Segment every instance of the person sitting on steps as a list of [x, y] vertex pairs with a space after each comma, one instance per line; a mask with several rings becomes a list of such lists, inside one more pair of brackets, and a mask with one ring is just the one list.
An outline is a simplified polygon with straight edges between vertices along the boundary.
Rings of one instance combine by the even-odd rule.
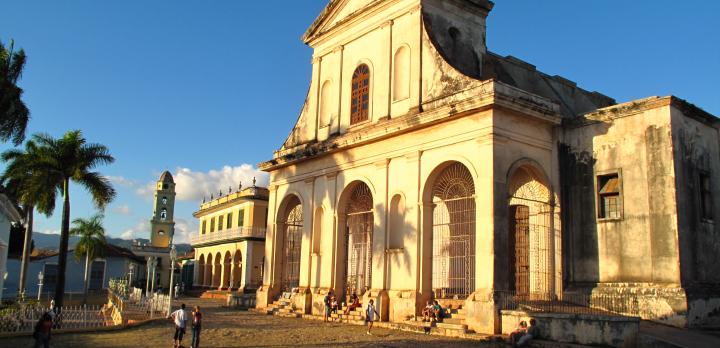
[[356, 293], [353, 293], [351, 296], [350, 301], [350, 305], [348, 306], [347, 307], [344, 313], [347, 315], [351, 311], [355, 309], [355, 308], [359, 308], [361, 305], [360, 301]]

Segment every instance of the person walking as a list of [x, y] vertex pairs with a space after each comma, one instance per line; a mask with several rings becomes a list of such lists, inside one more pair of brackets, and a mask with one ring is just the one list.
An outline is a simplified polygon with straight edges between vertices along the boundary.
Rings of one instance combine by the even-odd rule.
[[182, 347], [181, 342], [185, 333], [186, 326], [187, 320], [187, 314], [185, 311], [186, 306], [183, 302], [180, 309], [172, 313], [170, 316], [174, 321], [175, 325], [174, 343], [174, 347], [178, 348]]
[[33, 336], [35, 340], [35, 348], [49, 348], [49, 344], [51, 336], [51, 332], [53, 324], [53, 320], [50, 314], [46, 312], [37, 323], [34, 329]]
[[373, 324], [373, 323], [376, 319], [376, 316], [380, 316], [379, 315], [374, 306], [374, 300], [370, 299], [367, 306], [366, 311], [366, 318], [365, 320], [368, 326], [367, 333], [369, 335], [371, 335], [371, 331]]
[[192, 333], [191, 348], [199, 348], [201, 325], [202, 327], [202, 314], [199, 306], [195, 306], [194, 310], [192, 313]]

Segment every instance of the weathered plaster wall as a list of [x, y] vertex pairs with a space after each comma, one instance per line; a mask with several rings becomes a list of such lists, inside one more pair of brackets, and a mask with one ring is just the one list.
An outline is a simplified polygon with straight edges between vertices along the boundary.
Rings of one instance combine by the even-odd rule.
[[[672, 157], [672, 144], [669, 107], [660, 107], [611, 118], [600, 118], [596, 121], [579, 127], [570, 127], [564, 132], [562, 164], [567, 178], [565, 195], [568, 205], [564, 215], [567, 236], [570, 240], [572, 265], [567, 276], [569, 282], [651, 282], [679, 284], [677, 232], [677, 209], [675, 205], [674, 172]], [[622, 200], [621, 219], [599, 219], [596, 208], [597, 174], [616, 172], [621, 176], [621, 194]], [[597, 254], [593, 244], [597, 240]]]
[[[703, 113], [684, 103], [675, 103], [671, 108], [674, 148], [674, 158], [676, 177], [678, 210], [682, 213], [678, 216], [681, 265], [681, 277], [683, 286], [686, 290], [688, 301], [688, 325], [694, 326], [720, 325], [720, 265], [717, 261], [717, 256], [720, 252], [720, 227], [718, 222], [720, 215], [720, 201], [715, 197], [720, 197], [720, 161], [718, 126], [717, 120], [707, 119]], [[712, 193], [712, 218], [704, 218], [701, 213], [700, 173], [709, 176]]]

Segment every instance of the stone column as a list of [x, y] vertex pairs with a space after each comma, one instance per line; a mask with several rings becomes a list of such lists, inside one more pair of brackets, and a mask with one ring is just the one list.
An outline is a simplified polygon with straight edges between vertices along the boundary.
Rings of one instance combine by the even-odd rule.
[[236, 266], [235, 261], [235, 256], [237, 252], [237, 250], [236, 250], [231, 254], [230, 265], [230, 269], [229, 282], [227, 290], [232, 291], [234, 287], [235, 280], [234, 278]]
[[386, 248], [387, 236], [387, 216], [388, 194], [387, 190], [388, 182], [388, 168], [389, 160], [385, 159], [374, 163], [376, 180], [373, 183], [376, 189], [373, 201], [373, 209], [374, 227], [372, 235], [371, 249], [372, 249], [371, 265], [372, 275], [369, 294], [366, 294], [365, 303], [372, 297], [376, 305], [381, 321], [387, 321], [389, 317], [389, 299], [386, 288], [387, 282], [386, 276], [387, 260]]

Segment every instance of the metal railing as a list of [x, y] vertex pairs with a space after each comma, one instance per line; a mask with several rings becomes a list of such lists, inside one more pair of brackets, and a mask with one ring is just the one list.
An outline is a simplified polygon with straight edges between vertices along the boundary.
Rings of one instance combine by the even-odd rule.
[[107, 311], [105, 306], [64, 306], [61, 311], [56, 310], [36, 304], [21, 303], [14, 306], [6, 308], [0, 311], [0, 333], [26, 333], [33, 332], [35, 326], [43, 315], [46, 313], [50, 314], [53, 319], [54, 329], [69, 329], [98, 328], [113, 325], [113, 321], [110, 317], [111, 313]]
[[109, 288], [110, 294], [110, 301], [112, 304], [112, 319], [117, 323], [122, 323], [130, 319], [135, 320], [142, 320], [168, 316], [167, 310], [170, 299], [169, 295], [153, 293], [143, 296], [142, 289], [125, 286], [125, 281], [113, 279]]
[[568, 293], [559, 295], [544, 293], [518, 293], [514, 291], [496, 291], [495, 296], [501, 310], [519, 310], [528, 312], [543, 313], [576, 314], [582, 314], [623, 317], [628, 315], [614, 310], [618, 298], [613, 296], [601, 295], [594, 295], [582, 293]]
[[239, 238], [265, 238], [266, 234], [266, 228], [262, 227], [239, 227], [220, 231], [210, 232], [200, 235], [194, 235], [190, 237], [190, 245], [197, 245]]

